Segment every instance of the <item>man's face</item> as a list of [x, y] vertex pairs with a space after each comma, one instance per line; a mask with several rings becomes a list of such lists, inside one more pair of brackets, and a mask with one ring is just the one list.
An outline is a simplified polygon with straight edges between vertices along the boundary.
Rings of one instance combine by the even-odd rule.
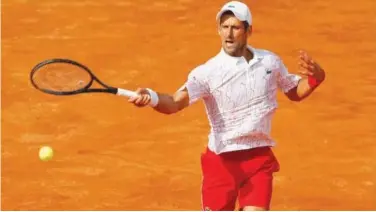
[[237, 57], [242, 55], [244, 47], [247, 45], [247, 40], [248, 36], [251, 32], [251, 26], [249, 26], [246, 30], [244, 24], [244, 23], [238, 19], [232, 14], [225, 14], [221, 17], [219, 25], [219, 34], [221, 38], [222, 44], [222, 46], [226, 53], [232, 56], [237, 56]]

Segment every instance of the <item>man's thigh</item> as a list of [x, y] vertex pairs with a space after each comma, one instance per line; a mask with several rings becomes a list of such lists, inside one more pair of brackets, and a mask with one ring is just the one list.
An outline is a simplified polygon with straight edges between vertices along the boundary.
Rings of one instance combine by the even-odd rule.
[[251, 150], [254, 154], [248, 161], [244, 162], [243, 169], [248, 174], [240, 186], [239, 191], [239, 205], [242, 209], [247, 206], [252, 206], [269, 210], [272, 196], [273, 184], [273, 174], [279, 170], [279, 164], [272, 151], [270, 148], [261, 148], [259, 149]]
[[233, 163], [228, 163], [220, 156], [215, 154], [208, 149], [201, 157], [202, 172], [203, 176], [202, 187], [202, 210], [214, 210], [212, 211], [228, 210], [226, 211], [234, 210], [238, 194], [238, 190], [235, 179], [233, 173], [236, 172], [236, 168], [233, 167]]

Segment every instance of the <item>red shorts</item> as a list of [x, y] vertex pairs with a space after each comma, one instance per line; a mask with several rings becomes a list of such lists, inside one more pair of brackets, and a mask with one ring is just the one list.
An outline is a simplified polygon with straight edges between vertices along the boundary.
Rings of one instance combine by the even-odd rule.
[[279, 164], [270, 147], [262, 147], [253, 149], [230, 152], [217, 155], [208, 149], [202, 154], [201, 161], [203, 175], [202, 190], [202, 206], [203, 210], [235, 210], [236, 200], [239, 199], [239, 204], [240, 208], [247, 206], [255, 206], [269, 209], [272, 191], [272, 187], [273, 173], [279, 171]]

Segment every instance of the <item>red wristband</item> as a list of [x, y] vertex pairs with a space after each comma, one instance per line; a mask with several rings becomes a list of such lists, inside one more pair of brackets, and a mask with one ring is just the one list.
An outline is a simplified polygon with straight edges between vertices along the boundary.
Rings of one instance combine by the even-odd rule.
[[308, 83], [311, 88], [315, 88], [320, 85], [321, 81], [320, 81], [313, 77], [312, 76], [308, 76]]

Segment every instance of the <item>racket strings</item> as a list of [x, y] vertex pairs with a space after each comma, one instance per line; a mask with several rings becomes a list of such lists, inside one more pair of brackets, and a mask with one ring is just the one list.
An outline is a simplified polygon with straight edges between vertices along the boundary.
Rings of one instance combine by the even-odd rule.
[[41, 89], [46, 90], [57, 92], [70, 92], [79, 90], [84, 88], [91, 82], [92, 78], [88, 72], [81, 68], [77, 66], [65, 63], [52, 63], [44, 66], [37, 70], [34, 74], [32, 78], [33, 82]]

